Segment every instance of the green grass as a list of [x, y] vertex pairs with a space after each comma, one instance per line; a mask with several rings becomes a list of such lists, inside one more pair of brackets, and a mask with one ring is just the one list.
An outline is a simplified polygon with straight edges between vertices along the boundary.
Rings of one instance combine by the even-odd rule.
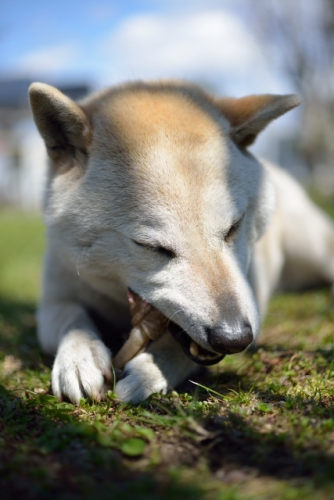
[[7, 298], [35, 303], [38, 297], [40, 286], [40, 280], [41, 258], [44, 246], [44, 226], [39, 216], [27, 216], [10, 211], [2, 211], [0, 219], [0, 294]]
[[334, 308], [328, 290], [313, 291], [297, 295], [278, 296], [273, 299], [256, 352], [228, 357], [210, 370], [203, 371], [176, 391], [165, 396], [155, 395], [138, 406], [126, 405], [117, 401], [111, 392], [107, 401], [100, 404], [92, 404], [83, 401], [79, 408], [67, 403], [60, 403], [50, 394], [50, 371], [53, 360], [41, 352], [37, 344], [34, 311], [39, 292], [41, 261], [44, 243], [44, 228], [38, 217], [30, 217], [14, 212], [1, 212], [0, 218], [0, 498], [48, 499], [116, 499], [249, 500], [253, 499], [316, 500], [334, 499]]

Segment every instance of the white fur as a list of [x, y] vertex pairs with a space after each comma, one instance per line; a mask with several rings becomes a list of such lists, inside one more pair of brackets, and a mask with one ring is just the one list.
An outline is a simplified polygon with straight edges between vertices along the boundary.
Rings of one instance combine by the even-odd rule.
[[[104, 396], [110, 377], [110, 353], [100, 339], [100, 333], [89, 315], [89, 308], [94, 310], [126, 333], [131, 326], [125, 289], [130, 288], [183, 328], [194, 341], [207, 350], [214, 351], [207, 330], [238, 317], [248, 322], [255, 337], [260, 329], [260, 312], [264, 314], [269, 296], [277, 286], [301, 286], [334, 280], [334, 232], [332, 223], [311, 202], [291, 178], [274, 167], [260, 162], [245, 151], [244, 146], [272, 119], [298, 104], [298, 99], [290, 97], [254, 96], [231, 106], [231, 100], [215, 101], [191, 87], [168, 83], [141, 85], [108, 90], [81, 103], [80, 108], [50, 86], [37, 84], [31, 88], [31, 100], [36, 122], [49, 150], [51, 165], [45, 199], [45, 218], [48, 229], [48, 247], [45, 262], [42, 297], [38, 314], [38, 336], [44, 350], [56, 354], [52, 375], [53, 393], [60, 398], [66, 396], [76, 404], [85, 395], [97, 400]], [[168, 333], [127, 364], [123, 378], [117, 382], [116, 391], [122, 401], [139, 402], [155, 392], [165, 392], [185, 379], [196, 367]], [[178, 258], [171, 259], [135, 243], [172, 248]], [[225, 238], [231, 227], [239, 219], [240, 227], [231, 241]], [[53, 116], [61, 127], [54, 128]], [[272, 225], [268, 228], [273, 211]]]
[[87, 395], [92, 399], [98, 401], [105, 395], [106, 389], [105, 378], [111, 380], [110, 363], [110, 352], [100, 340], [82, 330], [71, 330], [69, 334], [64, 337], [60, 343], [58, 349], [52, 372], [52, 386], [54, 395], [60, 398], [64, 396], [68, 397], [72, 402], [78, 404], [81, 398]]
[[116, 385], [116, 392], [123, 401], [136, 403], [145, 399], [153, 393], [157, 393], [166, 394], [166, 392], [174, 387], [182, 380], [191, 373], [196, 370], [197, 365], [185, 357], [179, 345], [173, 340], [169, 334], [166, 334], [149, 347], [148, 351], [138, 355], [126, 365], [124, 376]]

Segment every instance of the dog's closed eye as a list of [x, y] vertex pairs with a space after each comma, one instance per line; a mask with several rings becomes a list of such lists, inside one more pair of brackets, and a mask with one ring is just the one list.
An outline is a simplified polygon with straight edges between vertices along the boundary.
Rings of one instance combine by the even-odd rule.
[[242, 222], [244, 215], [239, 219], [239, 220], [235, 222], [225, 234], [224, 236], [224, 240], [227, 242], [228, 242], [232, 241], [238, 230]]
[[151, 245], [144, 243], [139, 242], [135, 240], [133, 240], [134, 243], [139, 246], [148, 250], [148, 251], [155, 252], [170, 259], [174, 258], [176, 257], [176, 253], [172, 249], [168, 248], [158, 245]]

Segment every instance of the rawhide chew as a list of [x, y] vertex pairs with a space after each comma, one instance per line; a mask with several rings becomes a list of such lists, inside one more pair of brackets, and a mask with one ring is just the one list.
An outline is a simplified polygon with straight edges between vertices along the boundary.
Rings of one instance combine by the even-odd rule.
[[125, 364], [145, 349], [150, 340], [155, 340], [161, 336], [167, 329], [168, 319], [161, 313], [135, 293], [131, 291], [128, 291], [128, 297], [129, 301], [132, 327], [128, 338], [113, 360], [113, 364], [116, 369], [123, 370]]

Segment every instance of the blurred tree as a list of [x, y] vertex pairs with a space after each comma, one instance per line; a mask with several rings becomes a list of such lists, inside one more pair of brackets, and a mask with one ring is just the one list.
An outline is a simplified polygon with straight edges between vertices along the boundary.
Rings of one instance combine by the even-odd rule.
[[311, 171], [321, 165], [334, 168], [334, 0], [249, 0], [248, 15], [256, 35], [260, 37], [265, 46], [265, 51], [273, 64], [285, 73], [303, 99], [302, 111], [303, 115], [302, 126], [300, 132], [300, 153], [304, 161]]

